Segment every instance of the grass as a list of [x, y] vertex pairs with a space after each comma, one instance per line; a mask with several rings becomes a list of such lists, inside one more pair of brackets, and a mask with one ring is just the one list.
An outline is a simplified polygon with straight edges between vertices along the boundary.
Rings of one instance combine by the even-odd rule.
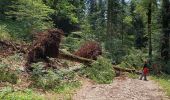
[[79, 88], [81, 85], [79, 81], [75, 81], [73, 82], [68, 82], [64, 83], [59, 86], [58, 86], [53, 90], [57, 93], [61, 93], [70, 92], [77, 88]]
[[13, 89], [10, 87], [6, 87], [2, 89], [0, 93], [0, 100], [46, 100], [42, 97], [44, 96], [41, 96], [41, 95], [34, 92], [30, 89], [27, 89], [23, 91], [17, 91]]
[[158, 83], [166, 92], [167, 96], [169, 96], [170, 98], [170, 76], [168, 75], [162, 75], [160, 76], [151, 76], [151, 79], [155, 80], [157, 83], [158, 81]]

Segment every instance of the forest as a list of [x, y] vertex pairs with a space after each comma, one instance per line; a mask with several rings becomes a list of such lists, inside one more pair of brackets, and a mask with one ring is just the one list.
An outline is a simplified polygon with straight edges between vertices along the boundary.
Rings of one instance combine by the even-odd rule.
[[[122, 99], [131, 100], [156, 100], [170, 100], [170, 14], [170, 0], [0, 0], [0, 100], [124, 100]], [[143, 67], [145, 62], [149, 71], [147, 75], [149, 81], [141, 81], [138, 78], [144, 69]], [[139, 91], [142, 84], [146, 84], [143, 90]], [[162, 92], [161, 94], [157, 85], [161, 86]], [[128, 94], [127, 92], [129, 88], [133, 91]], [[154, 96], [150, 93], [155, 89]], [[138, 96], [134, 96], [134, 94], [140, 92]], [[148, 96], [142, 93], [148, 92]], [[110, 97], [104, 96], [104, 94], [112, 96]], [[119, 86], [118, 90], [111, 88], [116, 88]], [[95, 87], [95, 89], [88, 89], [91, 88]], [[109, 88], [110, 84], [113, 86]], [[85, 93], [79, 93], [83, 91]]]

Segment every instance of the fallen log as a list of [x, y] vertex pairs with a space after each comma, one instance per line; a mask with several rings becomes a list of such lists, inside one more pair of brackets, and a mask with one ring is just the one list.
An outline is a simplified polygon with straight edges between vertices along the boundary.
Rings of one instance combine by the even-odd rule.
[[[8, 50], [5, 50], [11, 48], [11, 53], [9, 54], [16, 53], [14, 52], [22, 53], [26, 54], [27, 52], [27, 47], [28, 49], [30, 45], [26, 44], [16, 44], [18, 43], [2, 40], [0, 40], [0, 46], [4, 47], [5, 45], [6, 49], [5, 47], [3, 51], [2, 54], [0, 50], [0, 55], [4, 54], [5, 53], [10, 53], [8, 52], [4, 52]], [[57, 58], [64, 59], [65, 59], [81, 63], [88, 64], [90, 64], [95, 61], [93, 60], [81, 57], [74, 55], [67, 51], [61, 50], [60, 48], [59, 53], [59, 57]]]
[[138, 72], [134, 69], [122, 68], [114, 65], [113, 67], [116, 71], [127, 72], [131, 73], [135, 73]]
[[77, 56], [70, 53], [66, 51], [60, 49], [59, 52], [59, 58], [62, 59], [67, 59], [68, 60], [77, 62], [85, 64], [90, 64], [94, 62], [94, 60], [89, 59]]

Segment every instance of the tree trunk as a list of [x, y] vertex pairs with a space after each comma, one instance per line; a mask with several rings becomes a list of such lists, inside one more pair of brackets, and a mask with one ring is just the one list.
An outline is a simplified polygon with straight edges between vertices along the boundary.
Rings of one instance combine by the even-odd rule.
[[148, 29], [149, 43], [149, 58], [151, 62], [152, 60], [152, 35], [151, 28], [152, 14], [152, 1], [150, 0], [149, 4], [148, 5], [148, 14], [147, 12], [148, 20]]
[[162, 28], [163, 34], [162, 41], [161, 45], [162, 43], [161, 50], [161, 56], [166, 63], [168, 62], [169, 58], [169, 41], [170, 35], [170, 31], [169, 27], [170, 29], [169, 25], [170, 19], [169, 21], [170, 17], [170, 4], [169, 0], [163, 0], [162, 9]]

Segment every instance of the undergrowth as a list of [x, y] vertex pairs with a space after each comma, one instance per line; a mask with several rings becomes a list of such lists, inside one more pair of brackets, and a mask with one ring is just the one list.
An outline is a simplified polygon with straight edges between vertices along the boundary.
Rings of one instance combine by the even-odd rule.
[[134, 79], [140, 78], [138, 77], [140, 76], [134, 73], [127, 73], [128, 77]]
[[20, 73], [21, 71], [21, 69], [20, 69], [22, 66], [23, 56], [22, 58], [21, 54], [14, 54], [16, 55], [9, 56], [5, 58], [0, 58], [0, 81], [3, 82], [8, 82], [14, 84], [16, 84], [18, 82]]
[[50, 90], [54, 91], [58, 93], [58, 92], [62, 92], [70, 90], [76, 88], [80, 86], [78, 81], [75, 78], [75, 73], [70, 71], [71, 72], [66, 72], [58, 70], [49, 69], [47, 70], [43, 69], [43, 67], [42, 63], [35, 63], [37, 64], [33, 64], [34, 70], [33, 70], [31, 79], [33, 82], [32, 87], [40, 88], [46, 90]]
[[99, 57], [96, 62], [92, 63], [92, 65], [87, 67], [81, 70], [83, 71], [81, 72], [83, 75], [87, 75], [86, 76], [100, 84], [104, 84], [111, 83], [115, 75], [114, 70], [113, 72], [113, 68], [111, 63], [112, 62], [107, 59], [102, 57]]
[[12, 89], [14, 88], [8, 87], [3, 88], [0, 92], [0, 100], [46, 100], [42, 98], [44, 97], [42, 96], [41, 95], [34, 92], [30, 89], [28, 89], [21, 91], [17, 90], [19, 91]]

